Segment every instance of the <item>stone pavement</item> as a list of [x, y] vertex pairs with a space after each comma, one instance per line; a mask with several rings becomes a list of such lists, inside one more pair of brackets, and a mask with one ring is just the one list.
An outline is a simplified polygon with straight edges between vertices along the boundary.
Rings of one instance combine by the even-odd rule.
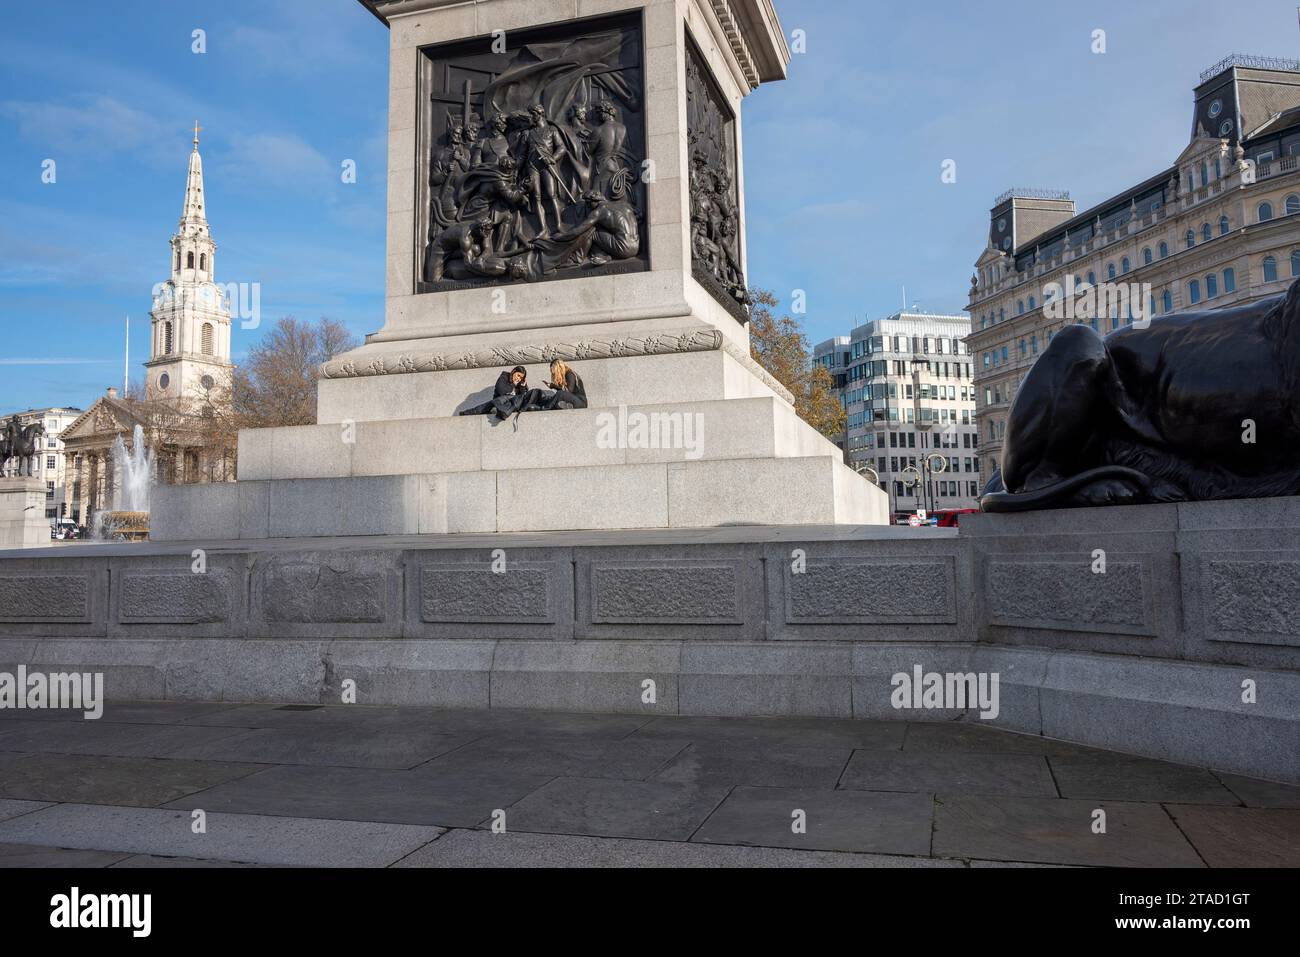
[[[971, 725], [790, 718], [709, 718], [219, 703], [111, 702], [98, 722], [67, 712], [0, 712], [0, 866], [130, 867], [251, 865], [306, 866], [982, 867], [1014, 864], [1093, 866], [1300, 866], [1300, 789]], [[192, 809], [204, 811], [206, 832], [194, 834]], [[1096, 810], [1105, 810], [1106, 834], [1092, 833]], [[504, 811], [505, 833], [490, 829]]]

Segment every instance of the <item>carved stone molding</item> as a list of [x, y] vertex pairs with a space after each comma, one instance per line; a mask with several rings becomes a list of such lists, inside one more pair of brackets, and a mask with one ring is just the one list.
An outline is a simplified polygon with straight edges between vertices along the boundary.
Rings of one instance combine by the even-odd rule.
[[476, 369], [496, 369], [517, 365], [543, 364], [557, 358], [569, 362], [722, 350], [740, 363], [785, 401], [793, 403], [792, 394], [741, 347], [726, 338], [719, 330], [706, 327], [694, 327], [690, 329], [622, 337], [614, 336], [591, 337], [568, 342], [532, 343], [505, 345], [455, 352], [415, 349], [363, 358], [340, 359], [326, 363], [320, 368], [323, 379], [338, 379]]
[[613, 335], [587, 338], [566, 342], [510, 344], [456, 352], [424, 351], [395, 352], [367, 359], [342, 359], [326, 363], [322, 368], [323, 378], [348, 378], [378, 375], [436, 372], [547, 363], [556, 358], [573, 361], [711, 351], [722, 348], [724, 337], [720, 331], [701, 326], [685, 330], [622, 337]]

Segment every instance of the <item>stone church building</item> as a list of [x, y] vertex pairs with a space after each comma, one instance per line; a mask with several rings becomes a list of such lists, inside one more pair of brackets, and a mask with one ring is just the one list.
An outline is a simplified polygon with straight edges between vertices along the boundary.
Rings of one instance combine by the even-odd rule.
[[138, 425], [156, 459], [157, 481], [164, 484], [189, 484], [235, 480], [235, 436], [222, 430], [233, 372], [229, 296], [214, 280], [216, 247], [206, 217], [202, 166], [197, 127], [189, 160], [183, 212], [170, 246], [170, 279], [155, 286], [151, 315], [150, 349], [143, 396], [122, 396], [112, 387], [64, 430], [60, 437], [70, 480], [65, 483], [66, 513], [89, 527], [96, 512], [114, 508], [114, 494], [118, 480], [112, 462], [112, 448], [119, 436], [130, 449]]

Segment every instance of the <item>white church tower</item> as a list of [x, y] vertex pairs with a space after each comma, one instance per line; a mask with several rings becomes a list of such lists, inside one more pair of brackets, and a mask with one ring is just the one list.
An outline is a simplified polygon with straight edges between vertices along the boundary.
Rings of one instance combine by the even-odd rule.
[[201, 157], [197, 147], [200, 128], [196, 121], [193, 150], [190, 154], [183, 212], [176, 234], [171, 238], [171, 279], [158, 285], [152, 311], [150, 359], [145, 363], [147, 398], [216, 401], [229, 389], [231, 374], [231, 327], [229, 299], [214, 281], [216, 244], [212, 241], [206, 216]]

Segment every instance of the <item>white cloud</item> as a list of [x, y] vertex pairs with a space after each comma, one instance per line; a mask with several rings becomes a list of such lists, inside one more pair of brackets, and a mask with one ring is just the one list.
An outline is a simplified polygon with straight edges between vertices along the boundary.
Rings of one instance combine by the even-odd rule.
[[97, 153], [127, 151], [153, 144], [163, 135], [162, 125], [151, 116], [109, 96], [82, 96], [69, 102], [7, 101], [0, 103], [0, 114], [16, 122], [22, 139], [51, 147], [77, 152], [92, 151]]

